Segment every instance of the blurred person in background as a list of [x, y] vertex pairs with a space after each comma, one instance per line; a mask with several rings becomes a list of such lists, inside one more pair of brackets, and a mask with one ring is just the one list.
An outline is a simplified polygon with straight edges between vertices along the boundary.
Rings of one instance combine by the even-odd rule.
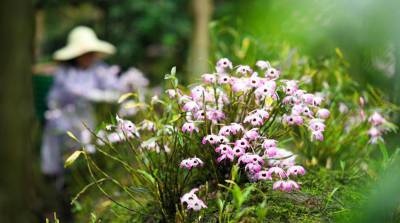
[[92, 129], [95, 127], [94, 109], [93, 106], [94, 102], [102, 101], [111, 102], [116, 101], [120, 93], [118, 78], [119, 67], [113, 66], [108, 66], [100, 59], [105, 56], [114, 54], [116, 50], [112, 44], [99, 40], [93, 30], [87, 27], [80, 26], [75, 28], [69, 33], [67, 45], [54, 53], [53, 57], [59, 64], [54, 76], [54, 82], [47, 98], [47, 102], [49, 110], [45, 112], [45, 125], [41, 149], [41, 169], [47, 180], [53, 186], [55, 186], [57, 197], [55, 201], [64, 203], [61, 208], [65, 210], [57, 210], [57, 212], [64, 212], [64, 219], [68, 219], [69, 211], [67, 197], [62, 195], [66, 192], [65, 188], [63, 161], [63, 154], [80, 148], [78, 144], [67, 135], [67, 131], [72, 132], [80, 141], [88, 152], [94, 152], [95, 148], [91, 143], [91, 134], [84, 125]]

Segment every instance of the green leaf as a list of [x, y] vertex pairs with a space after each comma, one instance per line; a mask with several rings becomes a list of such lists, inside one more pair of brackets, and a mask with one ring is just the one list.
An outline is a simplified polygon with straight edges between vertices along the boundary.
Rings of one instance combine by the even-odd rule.
[[67, 135], [74, 140], [78, 142], [80, 141], [77, 139], [77, 138], [72, 132], [68, 131], [67, 130]]
[[169, 123], [173, 123], [177, 121], [181, 118], [181, 115], [179, 114], [175, 114], [175, 116], [174, 114], [172, 118], [169, 122]]
[[218, 186], [223, 188], [227, 190], [230, 190], [230, 188], [222, 184], [218, 184]]
[[223, 200], [219, 199], [217, 199], [217, 205], [219, 209], [219, 210], [223, 210], [224, 204], [225, 202]]
[[73, 211], [81, 211], [83, 209], [81, 205], [78, 201], [74, 200], [76, 201], [71, 202], [71, 205], [73, 205]]
[[112, 114], [110, 114], [110, 121], [113, 126], [117, 125], [116, 124], [116, 117]]
[[256, 209], [256, 214], [258, 218], [259, 221], [264, 220], [267, 214], [266, 201], [264, 200]]
[[178, 135], [177, 134], [178, 141], [181, 146], [184, 146], [184, 140], [181, 134], [177, 133]]
[[125, 104], [124, 107], [124, 108], [128, 109], [138, 107], [146, 107], [147, 105], [147, 104], [139, 102], [129, 102]]
[[335, 51], [337, 55], [340, 59], [343, 59], [343, 54], [339, 48], [335, 48]]
[[101, 122], [100, 125], [97, 126], [95, 130], [96, 133], [98, 133], [102, 130], [106, 128], [107, 124], [105, 122]]
[[254, 187], [253, 185], [250, 186], [245, 188], [242, 192], [243, 201], [247, 200], [247, 199], [250, 194], [252, 190], [253, 192]]
[[234, 165], [233, 167], [232, 165], [231, 174], [231, 180], [234, 181], [236, 180], [238, 175], [239, 167], [238, 165]]
[[239, 186], [235, 185], [234, 185], [231, 191], [231, 192], [233, 196], [234, 202], [237, 209], [239, 209], [241, 206], [244, 200], [242, 192]]
[[122, 95], [121, 95], [118, 100], [118, 103], [121, 103], [131, 96], [134, 96], [134, 93], [126, 93]]
[[383, 162], [387, 162], [388, 158], [389, 160], [389, 155], [385, 144], [381, 142], [379, 142], [379, 148], [382, 154], [383, 160]]
[[65, 168], [69, 166], [74, 163], [76, 159], [80, 156], [81, 152], [82, 153], [84, 152], [80, 150], [78, 150], [76, 151], [69, 156], [65, 162], [64, 166]]
[[340, 160], [340, 166], [342, 171], [346, 170], [345, 169], [345, 165], [346, 163], [344, 161]]
[[236, 183], [234, 181], [230, 180], [225, 180], [225, 182], [236, 185]]
[[138, 170], [136, 171], [140, 173], [153, 184], [155, 183], [155, 180], [153, 176], [147, 172], [143, 170], [138, 169], [140, 170]]
[[158, 138], [159, 137], [152, 137], [142, 143], [142, 147], [145, 147], [155, 142]]
[[97, 221], [97, 217], [92, 211], [91, 215], [91, 219], [92, 223], [98, 222]]
[[176, 66], [172, 67], [171, 71], [171, 75], [173, 75], [173, 77], [176, 73]]
[[340, 187], [335, 187], [327, 197], [327, 199], [326, 203], [325, 208], [327, 208], [329, 203], [331, 202], [334, 195]]

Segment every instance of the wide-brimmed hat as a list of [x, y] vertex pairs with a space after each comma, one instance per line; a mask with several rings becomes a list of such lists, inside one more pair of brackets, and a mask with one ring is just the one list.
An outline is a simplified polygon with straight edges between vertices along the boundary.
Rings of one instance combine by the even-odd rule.
[[78, 26], [71, 31], [68, 36], [68, 40], [66, 46], [56, 51], [53, 56], [53, 59], [63, 61], [73, 59], [82, 55], [86, 53], [92, 52], [96, 52], [108, 55], [114, 54], [116, 50], [114, 46], [107, 42], [98, 39], [95, 33], [91, 28], [83, 26]]

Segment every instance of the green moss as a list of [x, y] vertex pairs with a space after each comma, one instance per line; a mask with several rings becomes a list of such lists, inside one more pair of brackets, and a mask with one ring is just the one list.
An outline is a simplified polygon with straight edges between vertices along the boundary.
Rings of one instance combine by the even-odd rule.
[[[352, 207], [351, 206], [362, 201], [364, 197], [361, 193], [360, 187], [368, 182], [367, 178], [361, 179], [351, 179], [351, 176], [347, 176], [337, 171], [323, 169], [308, 172], [305, 176], [299, 179], [302, 188], [299, 192], [291, 193], [287, 193], [276, 191], [270, 192], [271, 196], [267, 196], [267, 222], [331, 222], [338, 218], [346, 218], [346, 215]], [[270, 184], [263, 187], [263, 191], [271, 190]]]

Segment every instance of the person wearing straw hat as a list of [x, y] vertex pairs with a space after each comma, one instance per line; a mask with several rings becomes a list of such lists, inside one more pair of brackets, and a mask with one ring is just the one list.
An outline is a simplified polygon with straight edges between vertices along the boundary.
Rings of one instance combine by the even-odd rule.
[[94, 147], [90, 143], [91, 140], [90, 133], [83, 124], [84, 123], [90, 128], [94, 128], [93, 102], [102, 101], [115, 101], [119, 95], [118, 76], [119, 68], [107, 65], [100, 59], [106, 56], [114, 54], [116, 50], [112, 44], [98, 39], [94, 31], [90, 28], [82, 26], [78, 26], [71, 31], [68, 36], [67, 45], [54, 53], [53, 58], [60, 63], [55, 73], [54, 82], [50, 90], [47, 100], [49, 109], [45, 114], [46, 122], [43, 136], [41, 152], [41, 167], [44, 174], [52, 176], [62, 176], [63, 172], [63, 153], [68, 149], [79, 149], [78, 145], [74, 144], [71, 139], [66, 135], [67, 131], [71, 131], [83, 143], [88, 145], [84, 147], [89, 151], [93, 151]]
[[[115, 102], [120, 94], [120, 89], [118, 79], [119, 68], [107, 65], [100, 60], [106, 56], [114, 54], [116, 50], [112, 44], [98, 39], [94, 31], [90, 28], [82, 26], [78, 26], [69, 33], [66, 46], [56, 51], [53, 56], [54, 60], [59, 64], [54, 75], [54, 82], [49, 92], [47, 99], [48, 110], [45, 114], [45, 124], [41, 148], [41, 168], [47, 182], [56, 190], [53, 195], [57, 198], [46, 199], [62, 203], [61, 207], [58, 211], [67, 218], [71, 216], [65, 188], [63, 161], [64, 152], [79, 149], [79, 145], [68, 137], [67, 132], [69, 131], [73, 133], [85, 147], [88, 152], [92, 152], [95, 150], [91, 142], [91, 134], [86, 127], [93, 129], [95, 124], [93, 103], [98, 101]], [[50, 192], [48, 196], [52, 196]], [[55, 204], [60, 208], [59, 204]]]

